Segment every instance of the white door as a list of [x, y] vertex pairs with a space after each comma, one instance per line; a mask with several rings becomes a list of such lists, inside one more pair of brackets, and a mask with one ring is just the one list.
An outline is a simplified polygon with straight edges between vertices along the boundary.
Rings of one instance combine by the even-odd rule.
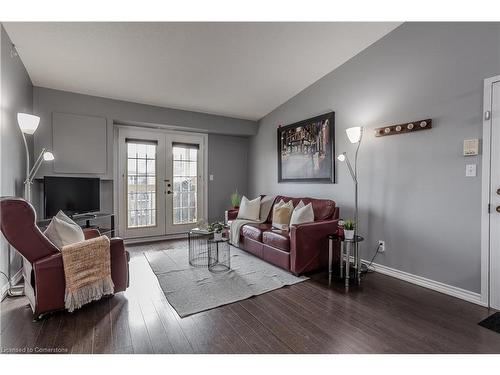
[[204, 169], [205, 161], [204, 155], [205, 139], [204, 135], [180, 134], [171, 133], [166, 135], [166, 234], [173, 234], [186, 233], [191, 229], [197, 226], [198, 220], [206, 218], [204, 206], [204, 192], [205, 178]]
[[490, 179], [491, 183], [490, 190], [490, 248], [490, 304], [492, 308], [500, 309], [500, 76], [498, 81], [492, 83], [491, 92], [491, 108], [490, 112], [491, 124], [491, 174]]
[[206, 167], [205, 152], [207, 135], [124, 127], [120, 127], [118, 133], [119, 172], [118, 191], [119, 231], [123, 238], [143, 238], [185, 233], [195, 226], [199, 220], [206, 219], [206, 182], [205, 175]]

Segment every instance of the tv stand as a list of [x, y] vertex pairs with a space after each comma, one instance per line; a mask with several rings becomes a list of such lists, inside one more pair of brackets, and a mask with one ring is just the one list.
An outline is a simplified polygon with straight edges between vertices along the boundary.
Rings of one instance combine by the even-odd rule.
[[[101, 235], [105, 235], [109, 237], [115, 237], [115, 221], [114, 214], [110, 213], [97, 213], [95, 214], [88, 214], [80, 216], [73, 220], [82, 226], [82, 228], [93, 228], [98, 229]], [[104, 221], [108, 221], [108, 225], [103, 226], [102, 223]], [[83, 226], [79, 223], [85, 221], [85, 225]], [[108, 220], [102, 220], [106, 218]]]
[[[95, 213], [93, 214], [84, 214], [76, 215], [72, 216], [72, 220], [74, 221], [84, 229], [87, 228], [91, 228], [98, 229], [101, 235], [105, 235], [111, 238], [115, 236], [115, 219], [114, 214], [110, 213]], [[52, 219], [46, 219], [37, 222], [38, 227], [42, 230], [46, 229], [51, 220]]]
[[80, 214], [70, 215], [70, 216], [74, 221], [79, 220], [94, 219], [98, 217], [98, 215], [109, 215], [107, 214], [93, 214], [87, 213], [89, 214]]

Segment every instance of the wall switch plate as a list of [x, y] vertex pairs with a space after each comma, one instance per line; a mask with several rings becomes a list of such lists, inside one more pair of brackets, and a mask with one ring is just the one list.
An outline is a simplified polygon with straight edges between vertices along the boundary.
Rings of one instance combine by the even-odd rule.
[[476, 175], [476, 164], [467, 164], [466, 167], [466, 177], [475, 177]]
[[479, 151], [479, 139], [469, 139], [463, 141], [463, 155], [466, 156], [473, 156], [478, 155]]
[[209, 180], [212, 181], [214, 180], [214, 175], [210, 174], [209, 176]]
[[379, 240], [378, 243], [379, 247], [378, 248], [378, 252], [385, 252], [385, 241], [381, 240]]

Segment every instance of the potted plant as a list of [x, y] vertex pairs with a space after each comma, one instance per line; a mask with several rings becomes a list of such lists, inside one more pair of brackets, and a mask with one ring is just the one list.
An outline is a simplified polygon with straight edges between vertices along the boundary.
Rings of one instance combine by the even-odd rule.
[[222, 240], [222, 233], [224, 228], [224, 224], [220, 222], [213, 222], [215, 223], [211, 223], [208, 227], [208, 231], [214, 233], [214, 239], [215, 241], [219, 241]]
[[350, 240], [354, 239], [355, 228], [355, 224], [354, 221], [350, 220], [345, 220], [343, 225], [344, 233], [344, 237], [346, 240]]
[[241, 200], [241, 196], [238, 192], [238, 190], [237, 190], [231, 194], [231, 203], [233, 208], [235, 209], [239, 208], [239, 207]]

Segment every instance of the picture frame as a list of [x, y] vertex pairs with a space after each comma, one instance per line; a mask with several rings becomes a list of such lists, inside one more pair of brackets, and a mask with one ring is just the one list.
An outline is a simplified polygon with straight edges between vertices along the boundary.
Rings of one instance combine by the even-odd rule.
[[277, 132], [278, 179], [279, 183], [293, 182], [314, 183], [335, 183], [335, 165], [334, 161], [335, 149], [335, 112], [330, 112], [324, 114], [288, 125], [278, 127]]

